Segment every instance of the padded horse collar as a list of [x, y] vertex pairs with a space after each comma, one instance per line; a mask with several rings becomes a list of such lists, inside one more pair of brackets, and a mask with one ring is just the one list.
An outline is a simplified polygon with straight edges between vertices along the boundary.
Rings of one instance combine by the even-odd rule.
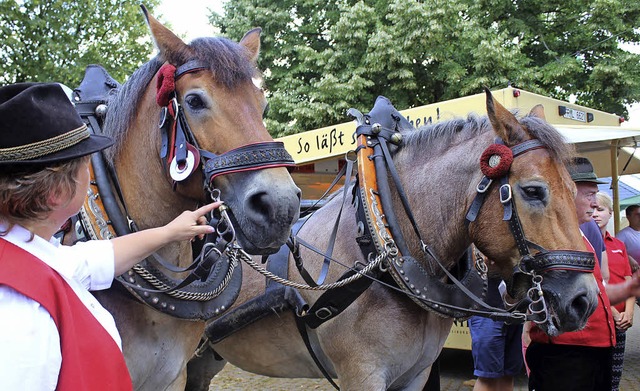
[[[353, 110], [358, 121], [356, 132], [358, 136], [358, 164], [359, 202], [358, 213], [364, 216], [364, 222], [358, 223], [364, 233], [359, 237], [366, 239], [359, 242], [364, 245], [365, 256], [375, 248], [375, 252], [389, 251], [390, 255], [387, 264], [389, 273], [397, 285], [417, 304], [422, 308], [455, 318], [462, 318], [470, 316], [478, 305], [486, 305], [476, 296], [483, 296], [486, 290], [486, 282], [481, 271], [474, 267], [467, 256], [464, 275], [460, 280], [454, 276], [445, 268], [422, 238], [390, 154], [388, 143], [400, 145], [402, 141], [401, 129], [414, 129], [409, 122], [396, 110], [386, 98], [379, 97], [370, 113], [365, 115]], [[389, 175], [393, 179], [396, 190], [409, 220], [426, 256], [435, 260], [444, 274], [448, 276], [454, 285], [444, 284], [434, 270], [426, 270], [421, 263], [411, 256], [397, 220], [391, 199], [391, 189], [388, 179]]]

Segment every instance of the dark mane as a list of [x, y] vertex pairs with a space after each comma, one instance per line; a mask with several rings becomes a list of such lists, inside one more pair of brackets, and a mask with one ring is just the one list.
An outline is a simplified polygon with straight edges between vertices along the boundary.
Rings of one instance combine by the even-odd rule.
[[[172, 64], [178, 67], [187, 61], [196, 59], [209, 65], [209, 69], [212, 73], [215, 81], [228, 89], [233, 89], [242, 82], [252, 79], [257, 73], [255, 66], [248, 58], [245, 47], [228, 39], [220, 37], [195, 38], [188, 46], [195, 55], [189, 58], [185, 58], [181, 64]], [[105, 152], [107, 160], [112, 162], [124, 135], [137, 114], [139, 109], [138, 104], [141, 100], [149, 84], [163, 63], [162, 59], [155, 57], [133, 73], [126, 82], [110, 99], [108, 105], [109, 109], [104, 128], [104, 133], [116, 139], [116, 145]]]
[[[404, 133], [402, 142], [406, 146], [418, 146], [433, 149], [430, 153], [437, 153], [451, 146], [470, 139], [475, 138], [492, 130], [491, 124], [487, 116], [481, 116], [472, 113], [465, 118], [457, 118], [423, 126], [416, 130]], [[520, 123], [526, 128], [532, 137], [541, 141], [557, 161], [567, 163], [575, 153], [573, 145], [568, 143], [564, 138], [553, 126], [534, 116], [526, 116], [518, 119]]]

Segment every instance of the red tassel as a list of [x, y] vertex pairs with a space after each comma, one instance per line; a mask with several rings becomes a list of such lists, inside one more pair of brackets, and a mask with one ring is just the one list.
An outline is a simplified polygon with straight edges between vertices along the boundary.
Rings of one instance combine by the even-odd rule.
[[157, 80], [157, 90], [156, 101], [159, 106], [164, 107], [168, 105], [170, 101], [175, 90], [175, 76], [176, 67], [172, 65], [167, 63], [162, 66], [159, 70]]

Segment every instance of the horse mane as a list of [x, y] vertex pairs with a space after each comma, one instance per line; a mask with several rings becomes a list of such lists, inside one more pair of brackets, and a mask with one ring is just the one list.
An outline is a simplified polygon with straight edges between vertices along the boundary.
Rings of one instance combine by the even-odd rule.
[[[250, 61], [246, 49], [241, 45], [224, 37], [207, 37], [194, 39], [188, 46], [190, 49], [183, 52], [192, 53], [190, 57], [185, 56], [180, 64], [173, 64], [177, 67], [191, 60], [198, 60], [208, 65], [215, 81], [228, 89], [233, 89], [242, 82], [250, 80], [258, 74], [254, 63]], [[109, 108], [104, 127], [104, 134], [112, 137], [115, 141], [114, 147], [105, 150], [105, 156], [108, 162], [113, 162], [126, 133], [139, 111], [138, 105], [155, 75], [164, 62], [162, 56], [158, 55], [137, 69], [117, 91], [110, 96], [108, 104]]]
[[[423, 148], [431, 148], [433, 153], [439, 152], [453, 145], [475, 138], [493, 130], [488, 117], [471, 113], [465, 118], [459, 117], [429, 125], [425, 125], [415, 130], [410, 131], [403, 134], [403, 146], [419, 146]], [[532, 138], [538, 139], [547, 149], [553, 158], [559, 162], [567, 164], [575, 154], [575, 150], [554, 127], [542, 119], [529, 115], [518, 120], [527, 130]]]

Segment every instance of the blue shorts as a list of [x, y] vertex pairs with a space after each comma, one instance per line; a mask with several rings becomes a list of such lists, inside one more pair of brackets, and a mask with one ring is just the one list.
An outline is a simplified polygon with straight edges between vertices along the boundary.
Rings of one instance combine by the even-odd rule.
[[472, 340], [472, 354], [474, 362], [474, 375], [479, 377], [490, 378], [499, 378], [505, 376], [515, 376], [521, 373], [523, 366], [523, 362], [521, 342], [522, 332], [522, 325], [507, 325], [501, 321], [495, 321], [485, 317], [474, 316], [469, 319], [468, 323]]

